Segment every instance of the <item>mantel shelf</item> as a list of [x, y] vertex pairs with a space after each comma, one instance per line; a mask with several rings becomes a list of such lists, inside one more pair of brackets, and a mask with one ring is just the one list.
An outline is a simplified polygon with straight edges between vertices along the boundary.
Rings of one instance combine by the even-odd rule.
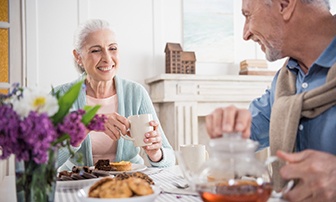
[[262, 82], [264, 81], [268, 82], [272, 80], [273, 76], [266, 76], [246, 75], [204, 75], [184, 74], [161, 74], [147, 79], [146, 78], [145, 82], [150, 85], [152, 83], [158, 82], [163, 80], [167, 81], [171, 80], [192, 81], [253, 81], [251, 82], [256, 81]]
[[205, 136], [202, 131], [204, 131], [204, 121], [203, 117], [210, 113], [216, 108], [231, 105], [235, 105], [242, 108], [247, 108], [250, 102], [264, 93], [266, 89], [270, 87], [273, 76], [227, 75], [220, 76], [214, 75], [162, 74], [145, 80], [145, 82], [149, 85], [151, 98], [155, 106], [162, 126], [168, 139], [174, 148], [178, 149], [181, 144], [195, 144], [202, 143], [201, 139]]

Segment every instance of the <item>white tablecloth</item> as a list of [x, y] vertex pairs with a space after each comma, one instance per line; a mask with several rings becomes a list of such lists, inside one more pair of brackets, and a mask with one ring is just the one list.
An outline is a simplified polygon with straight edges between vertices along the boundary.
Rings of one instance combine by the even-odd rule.
[[[164, 190], [171, 189], [175, 187], [170, 183], [177, 182], [182, 184], [186, 182], [183, 178], [177, 166], [173, 167], [164, 169], [150, 168], [144, 171], [146, 173], [153, 179], [156, 185], [160, 186]], [[0, 202], [11, 202], [15, 201], [16, 197], [15, 192], [15, 176], [7, 176], [0, 185]], [[181, 202], [200, 202], [203, 200], [198, 196], [186, 195], [174, 194], [162, 193], [156, 198], [155, 202], [172, 202], [176, 201]], [[77, 189], [57, 189], [56, 187], [55, 202], [81, 202], [77, 196]], [[285, 202], [279, 199], [269, 199], [269, 202]]]

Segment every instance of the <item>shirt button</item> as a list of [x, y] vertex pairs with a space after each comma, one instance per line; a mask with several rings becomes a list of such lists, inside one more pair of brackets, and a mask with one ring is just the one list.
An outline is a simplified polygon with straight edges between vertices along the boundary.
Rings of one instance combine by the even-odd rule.
[[302, 88], [304, 88], [304, 89], [308, 87], [308, 83], [304, 82], [303, 84], [302, 82]]
[[303, 126], [301, 123], [299, 126], [299, 130], [302, 131], [304, 127]]

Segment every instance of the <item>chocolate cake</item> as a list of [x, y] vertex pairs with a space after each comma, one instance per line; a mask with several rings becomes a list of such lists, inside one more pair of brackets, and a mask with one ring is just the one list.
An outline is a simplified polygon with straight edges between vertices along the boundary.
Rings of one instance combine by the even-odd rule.
[[110, 161], [107, 159], [102, 159], [98, 160], [95, 164], [95, 169], [99, 170], [110, 171], [115, 171], [115, 169], [110, 165]]

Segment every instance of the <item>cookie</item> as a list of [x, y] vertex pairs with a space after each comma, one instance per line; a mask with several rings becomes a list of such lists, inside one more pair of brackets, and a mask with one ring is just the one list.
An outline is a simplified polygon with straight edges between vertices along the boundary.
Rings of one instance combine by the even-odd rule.
[[115, 174], [115, 179], [122, 180], [127, 179], [132, 176], [131, 175], [131, 174], [126, 173], [124, 172], [125, 173], [120, 173], [116, 175]]
[[136, 172], [130, 175], [137, 178], [140, 178], [146, 180], [150, 185], [154, 185], [155, 184], [152, 178], [150, 178], [147, 174], [140, 172]]
[[118, 180], [112, 180], [114, 181], [107, 182], [103, 184], [100, 188], [99, 198], [128, 198], [132, 196], [133, 194], [132, 190], [131, 190], [126, 181]]
[[139, 178], [134, 177], [130, 177], [127, 181], [128, 185], [133, 192], [137, 195], [141, 196], [148, 195], [153, 193], [153, 190], [150, 185], [146, 180]]
[[89, 197], [99, 198], [97, 197], [99, 197], [100, 187], [105, 183], [111, 181], [113, 181], [113, 178], [108, 177], [104, 177], [106, 178], [103, 178], [93, 184], [90, 188], [88, 194], [89, 192]]

